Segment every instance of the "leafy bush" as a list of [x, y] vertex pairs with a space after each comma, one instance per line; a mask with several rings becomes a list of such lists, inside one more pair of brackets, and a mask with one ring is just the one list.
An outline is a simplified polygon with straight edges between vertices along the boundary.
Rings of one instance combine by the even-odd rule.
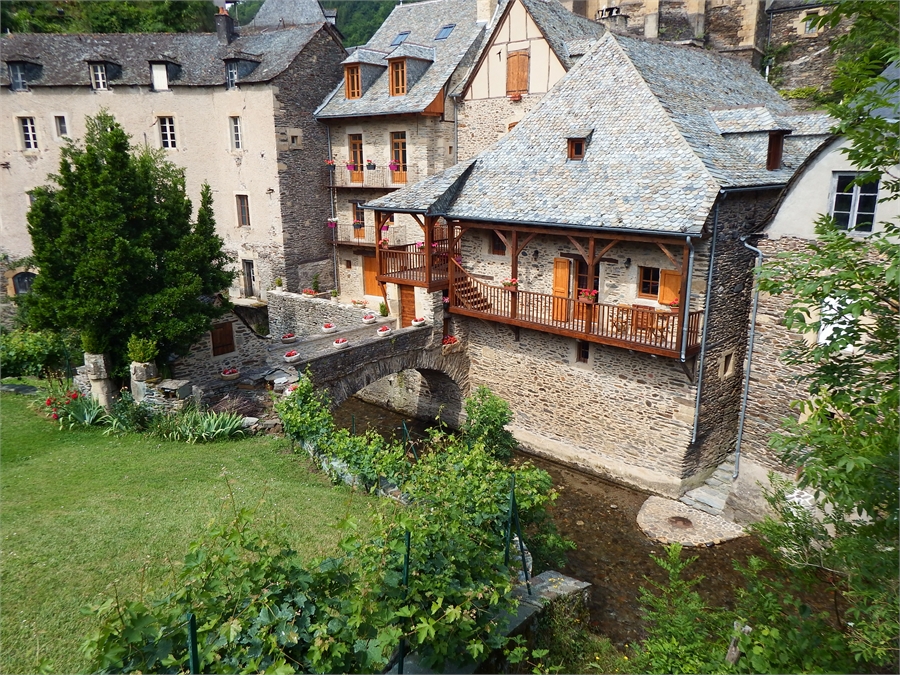
[[50, 331], [15, 330], [0, 332], [0, 365], [4, 377], [16, 377], [27, 376], [46, 377], [51, 371], [63, 371], [68, 363], [71, 368], [80, 364], [80, 354], [71, 337]]
[[505, 427], [513, 418], [508, 402], [493, 394], [487, 387], [479, 386], [471, 397], [465, 401], [466, 421], [461, 429], [464, 437], [470, 444], [481, 443], [499, 460], [508, 460], [517, 446], [514, 436]]
[[127, 350], [128, 358], [133, 362], [148, 363], [153, 361], [158, 354], [158, 347], [156, 341], [151, 338], [141, 338], [136, 335], [132, 334], [129, 339], [127, 345]]
[[123, 388], [118, 399], [114, 402], [108, 415], [107, 422], [111, 426], [103, 433], [107, 434], [114, 433], [141, 432], [148, 429], [154, 416], [154, 411], [151, 405], [145, 401], [136, 404], [133, 397], [127, 388]]
[[384, 301], [379, 304], [379, 312], [382, 317], [387, 317], [389, 314], [389, 310], [387, 305]]

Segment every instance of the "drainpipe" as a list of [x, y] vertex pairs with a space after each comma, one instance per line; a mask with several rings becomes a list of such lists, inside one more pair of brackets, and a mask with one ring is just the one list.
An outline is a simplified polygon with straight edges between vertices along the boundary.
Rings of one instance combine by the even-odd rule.
[[[752, 358], [754, 344], [756, 321], [759, 299], [759, 288], [758, 279], [754, 279], [755, 287], [748, 342], [746, 365], [744, 378], [743, 393], [736, 444], [735, 466], [732, 478], [737, 479], [739, 472], [739, 466], [743, 433], [749, 392]], [[764, 256], [761, 250], [747, 243], [748, 235], [743, 235], [741, 239], [742, 245], [757, 255], [757, 267], [762, 267]]]
[[687, 336], [689, 325], [690, 299], [695, 252], [691, 237], [687, 236], [685, 241], [689, 248], [689, 257], [687, 273], [687, 291], [685, 300], [684, 317], [682, 332], [680, 360], [683, 364], [686, 359]]
[[[333, 268], [333, 273], [335, 288], [339, 288], [337, 249], [335, 244], [337, 235], [337, 228], [332, 230], [333, 244], [332, 248]], [[336, 215], [335, 201], [336, 200], [334, 188], [329, 187], [329, 196], [331, 217], [335, 219]], [[327, 137], [327, 157], [332, 158], [332, 147], [330, 133], [330, 127], [325, 124]], [[329, 176], [333, 176], [334, 172], [329, 172]]]
[[454, 112], [453, 133], [454, 149], [453, 164], [458, 163], [459, 149], [458, 130], [459, 98], [456, 96], [449, 96], [453, 100]]
[[699, 356], [699, 370], [697, 378], [697, 391], [695, 401], [695, 411], [691, 441], [691, 446], [695, 443], [697, 438], [700, 410], [700, 404], [705, 366], [705, 356], [706, 352], [710, 310], [712, 295], [712, 285], [714, 266], [718, 225], [719, 205], [726, 198], [726, 194], [723, 190], [720, 194], [721, 199], [717, 199], [714, 212], [713, 233], [710, 250], [705, 307], [704, 312], [704, 324], [701, 341], [701, 350]]

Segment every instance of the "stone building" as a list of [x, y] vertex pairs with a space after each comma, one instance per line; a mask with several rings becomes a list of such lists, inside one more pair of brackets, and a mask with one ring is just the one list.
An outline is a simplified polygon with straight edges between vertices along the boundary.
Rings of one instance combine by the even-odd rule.
[[[475, 0], [430, 0], [396, 7], [368, 43], [354, 50], [343, 62], [343, 80], [323, 101], [315, 116], [327, 126], [331, 151], [318, 159], [319, 174], [333, 189], [333, 218], [328, 229], [324, 218], [317, 226], [334, 238], [337, 271], [343, 298], [367, 298], [370, 303], [385, 302], [403, 317], [403, 326], [419, 315], [414, 294], [399, 296], [376, 281], [374, 219], [360, 208], [364, 202], [439, 172], [457, 163], [456, 112], [449, 96], [474, 58], [482, 39], [486, 20], [478, 21]], [[422, 241], [421, 228], [414, 219], [400, 214], [385, 226], [384, 240]], [[321, 163], [326, 158], [335, 163], [329, 167]]]
[[230, 295], [265, 300], [267, 290], [280, 282], [289, 290], [299, 290], [318, 274], [325, 285], [333, 278], [331, 243], [321, 225], [330, 214], [327, 183], [319, 168], [327, 150], [327, 133], [311, 113], [340, 78], [340, 63], [346, 55], [337, 33], [314, 0], [267, 0], [251, 27], [238, 34], [230, 17], [221, 9], [215, 34], [6, 34], [0, 42], [3, 66], [0, 78], [0, 156], [2, 217], [0, 224], [0, 248], [14, 260], [30, 254], [31, 247], [26, 225], [30, 189], [48, 183], [47, 175], [58, 170], [61, 147], [69, 140], [85, 136], [85, 118], [105, 109], [112, 113], [135, 143], [162, 149], [168, 159], [186, 170], [187, 191], [197, 205], [202, 182], [212, 185], [217, 227], [240, 275]]
[[663, 44], [606, 33], [515, 128], [488, 149], [442, 173], [368, 203], [377, 227], [398, 212], [416, 215], [425, 225], [425, 261], [415, 259], [407, 241], [376, 246], [380, 281], [440, 291], [449, 305], [445, 329], [464, 344], [471, 362], [470, 384], [486, 384], [512, 404], [516, 437], [532, 451], [671, 496], [700, 484], [734, 447], [741, 396], [754, 256], [741, 240], [756, 231], [796, 169], [827, 134], [827, 117], [797, 114], [747, 65], [701, 49]]

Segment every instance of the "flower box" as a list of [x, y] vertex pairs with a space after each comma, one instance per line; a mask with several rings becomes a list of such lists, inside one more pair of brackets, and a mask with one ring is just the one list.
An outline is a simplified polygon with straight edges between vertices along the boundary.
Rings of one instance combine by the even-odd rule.
[[337, 329], [336, 325], [332, 323], [326, 323], [321, 327], [322, 332], [327, 334], [334, 333]]
[[372, 314], [367, 314], [363, 316], [362, 320], [364, 324], [371, 324], [377, 322], [378, 318], [376, 315]]
[[284, 354], [284, 360], [288, 363], [294, 363], [299, 361], [303, 356], [295, 350], [290, 350]]
[[367, 162], [366, 165], [366, 169], [371, 171], [376, 169], [376, 164], [373, 162]]
[[349, 171], [356, 171], [357, 169], [357, 165], [355, 164], [348, 163], [347, 162], [346, 167]]
[[394, 171], [395, 172], [400, 170], [400, 164], [396, 162], [390, 162], [388, 166], [390, 171]]
[[377, 336], [382, 337], [384, 337], [390, 334], [391, 330], [391, 328], [385, 325], [385, 326], [380, 327], [376, 332]]
[[222, 370], [220, 374], [220, 379], [227, 381], [232, 381], [237, 379], [241, 376], [237, 368], [227, 368]]
[[423, 318], [416, 318], [411, 321], [412, 326], [418, 327], [419, 326], [423, 326], [426, 322], [427, 321]]
[[351, 304], [356, 307], [366, 307], [368, 303], [368, 301], [366, 300], [352, 299]]
[[333, 341], [333, 346], [337, 349], [343, 349], [349, 347], [349, 342], [347, 338], [339, 338]]
[[281, 340], [283, 344], [290, 344], [294, 343], [297, 339], [296, 335], [292, 333], [289, 333], [282, 335]]
[[302, 295], [311, 297], [316, 295], [317, 294], [315, 290], [310, 288], [305, 288], [301, 291]]

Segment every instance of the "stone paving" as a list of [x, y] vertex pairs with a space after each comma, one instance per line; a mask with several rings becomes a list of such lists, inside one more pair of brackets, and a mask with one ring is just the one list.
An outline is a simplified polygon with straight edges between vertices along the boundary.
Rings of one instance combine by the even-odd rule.
[[686, 505], [716, 516], [722, 515], [733, 483], [734, 461], [734, 456], [732, 453], [705, 482], [702, 486], [689, 491], [678, 500]]
[[661, 497], [651, 496], [645, 501], [638, 514], [637, 523], [648, 537], [664, 544], [677, 542], [685, 546], [710, 546], [746, 535], [742, 527], [719, 516], [700, 511], [681, 502]]

